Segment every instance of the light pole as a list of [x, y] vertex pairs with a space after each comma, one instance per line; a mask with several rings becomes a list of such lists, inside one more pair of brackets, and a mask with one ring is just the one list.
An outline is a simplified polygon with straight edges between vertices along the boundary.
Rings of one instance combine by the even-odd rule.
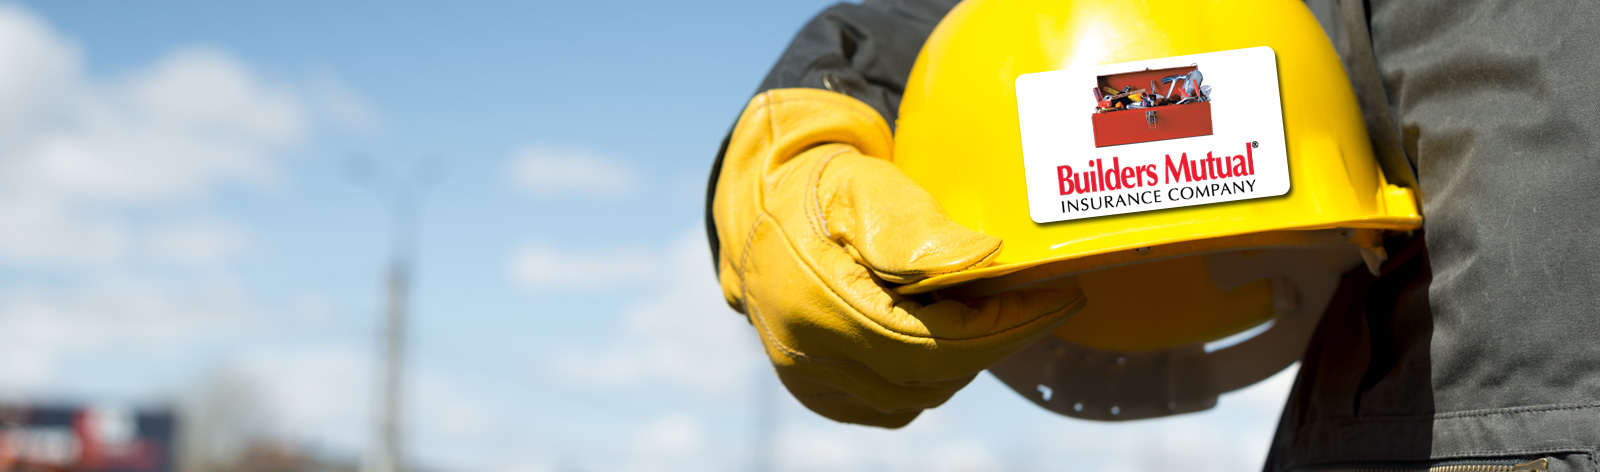
[[391, 222], [391, 251], [384, 283], [384, 324], [380, 334], [382, 341], [378, 356], [378, 374], [375, 443], [362, 465], [363, 472], [405, 472], [402, 442], [403, 385], [405, 342], [405, 328], [412, 266], [417, 254], [416, 235], [419, 223], [420, 204], [427, 191], [443, 179], [444, 170], [442, 162], [431, 156], [416, 160], [404, 174], [389, 172], [365, 155], [355, 155], [347, 159], [346, 176], [352, 183], [372, 190], [389, 211]]

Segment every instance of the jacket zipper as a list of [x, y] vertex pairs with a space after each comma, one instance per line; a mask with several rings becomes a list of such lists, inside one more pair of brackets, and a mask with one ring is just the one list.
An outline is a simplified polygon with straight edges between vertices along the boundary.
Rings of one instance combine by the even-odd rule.
[[1455, 465], [1411, 468], [1369, 467], [1325, 470], [1321, 472], [1548, 472], [1548, 458], [1540, 458], [1528, 462], [1511, 465], [1487, 465], [1483, 464], [1469, 465]]

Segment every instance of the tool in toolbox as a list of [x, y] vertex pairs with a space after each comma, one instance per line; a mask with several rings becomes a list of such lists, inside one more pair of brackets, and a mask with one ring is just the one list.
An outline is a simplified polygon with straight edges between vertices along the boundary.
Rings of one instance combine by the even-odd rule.
[[[1164, 84], [1169, 84], [1167, 96], [1171, 97], [1174, 89], [1181, 94], [1183, 98], [1178, 100], [1176, 104], [1183, 104], [1198, 101], [1210, 101], [1209, 94], [1210, 86], [1200, 86], [1204, 76], [1196, 69], [1185, 74], [1181, 74], [1165, 77], [1160, 82]], [[1185, 82], [1181, 88], [1175, 88], [1180, 81]]]
[[1144, 107], [1149, 95], [1144, 89], [1134, 89], [1130, 86], [1125, 86], [1121, 92], [1109, 87], [1098, 87], [1093, 89], [1097, 102], [1097, 111], [1101, 112]]
[[[1150, 69], [1100, 76], [1098, 85], [1093, 89], [1097, 100], [1096, 109], [1093, 119], [1096, 147], [1101, 147], [1212, 134], [1210, 86], [1202, 84], [1203, 76], [1197, 63], [1188, 66], [1154, 70]], [[1148, 84], [1147, 88], [1136, 89], [1134, 84]]]
[[1197, 102], [1209, 102], [1211, 86], [1201, 85], [1204, 77], [1196, 67], [1188, 72], [1162, 77], [1159, 83], [1167, 85], [1167, 92], [1163, 94], [1153, 92], [1160, 90], [1155, 80], [1151, 80], [1149, 89], [1132, 89], [1132, 86], [1125, 86], [1120, 92], [1111, 87], [1102, 85], [1093, 89], [1097, 102], [1097, 114], [1131, 108], [1153, 108], [1168, 105], [1178, 105]]

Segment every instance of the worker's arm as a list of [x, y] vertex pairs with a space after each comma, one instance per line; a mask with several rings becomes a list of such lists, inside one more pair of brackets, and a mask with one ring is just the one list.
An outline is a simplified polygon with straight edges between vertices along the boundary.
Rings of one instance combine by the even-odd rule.
[[[869, 106], [893, 129], [904, 87], [918, 52], [936, 24], [960, 0], [868, 0], [861, 5], [842, 3], [828, 8], [809, 21], [799, 32], [758, 87], [756, 93], [785, 88], [807, 88], [828, 90], [850, 96]], [[711, 207], [729, 143], [725, 137], [714, 162], [707, 190], [706, 226], [714, 261], [720, 257], [720, 246]]]
[[[724, 146], [713, 176], [708, 224], [716, 250], [722, 291], [730, 305], [750, 318], [783, 384], [804, 406], [838, 421], [889, 427], [903, 426], [925, 409], [940, 405], [982, 370], [1042, 337], [1084, 303], [1076, 289], [1022, 291], [985, 299], [963, 301], [907, 298], [894, 293], [888, 287], [989, 263], [999, 252], [1002, 241], [970, 230], [946, 218], [933, 199], [889, 162], [893, 145], [889, 123], [917, 49], [938, 17], [893, 20], [897, 10], [871, 4], [831, 8], [805, 28], [746, 108]], [[871, 9], [871, 15], [852, 18], [844, 13]]]
[[984, 265], [998, 255], [1002, 241], [970, 230], [946, 218], [933, 198], [887, 161], [892, 143], [888, 127], [870, 107], [843, 94], [813, 89], [777, 89], [753, 98], [733, 133], [712, 207], [722, 247], [719, 277], [729, 305], [749, 316], [783, 384], [808, 408], [838, 421], [893, 427], [907, 423], [925, 409], [939, 405], [974, 378], [977, 373], [1039, 339], [1084, 304], [1077, 289], [1019, 291], [972, 301], [913, 299], [891, 292], [889, 286]]

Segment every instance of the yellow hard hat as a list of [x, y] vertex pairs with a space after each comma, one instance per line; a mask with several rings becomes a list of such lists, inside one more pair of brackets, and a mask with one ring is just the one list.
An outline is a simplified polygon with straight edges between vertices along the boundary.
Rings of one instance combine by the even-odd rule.
[[[935, 277], [897, 289], [906, 295], [937, 290], [948, 296], [973, 296], [1044, 284], [1079, 283], [1089, 304], [1045, 340], [991, 370], [1011, 387], [1048, 409], [1072, 416], [1111, 420], [1160, 416], [1212, 407], [1218, 394], [1259, 381], [1295, 361], [1343, 273], [1365, 262], [1374, 273], [1384, 258], [1383, 233], [1417, 230], [1422, 222], [1412, 189], [1391, 185], [1375, 160], [1353, 90], [1327, 35], [1302, 3], [1294, 0], [1195, 2], [1172, 0], [1131, 1], [969, 0], [956, 7], [935, 29], [916, 61], [901, 103], [893, 162], [929, 191], [956, 222], [1004, 240], [1004, 248], [991, 266]], [[1139, 204], [1076, 198], [1075, 191], [1163, 181], [1174, 167], [1129, 170], [1136, 157], [1158, 163], [1217, 152], [1259, 155], [1276, 146], [1280, 162], [1270, 169], [1285, 179], [1279, 193], [1206, 204], [1177, 202], [1186, 188], [1200, 192], [1217, 189], [1198, 184], [1159, 188], [1173, 193], [1169, 206], [1076, 218], [1069, 203]], [[1276, 118], [1248, 126], [1269, 138], [1223, 146], [1245, 102], [1272, 110], [1246, 115]], [[1223, 350], [1206, 350], [1207, 343], [1260, 328], [1266, 333]], [[1088, 106], [1109, 92], [1152, 94], [1104, 108]], [[1256, 171], [1224, 155], [1210, 177]], [[1263, 67], [1266, 74], [1234, 73], [1235, 62]], [[1206, 122], [1180, 130], [1187, 115]], [[1024, 86], [1051, 90], [1018, 96]], [[1164, 125], [1180, 135], [1158, 136]], [[1116, 87], [1118, 76], [1134, 83]]]

